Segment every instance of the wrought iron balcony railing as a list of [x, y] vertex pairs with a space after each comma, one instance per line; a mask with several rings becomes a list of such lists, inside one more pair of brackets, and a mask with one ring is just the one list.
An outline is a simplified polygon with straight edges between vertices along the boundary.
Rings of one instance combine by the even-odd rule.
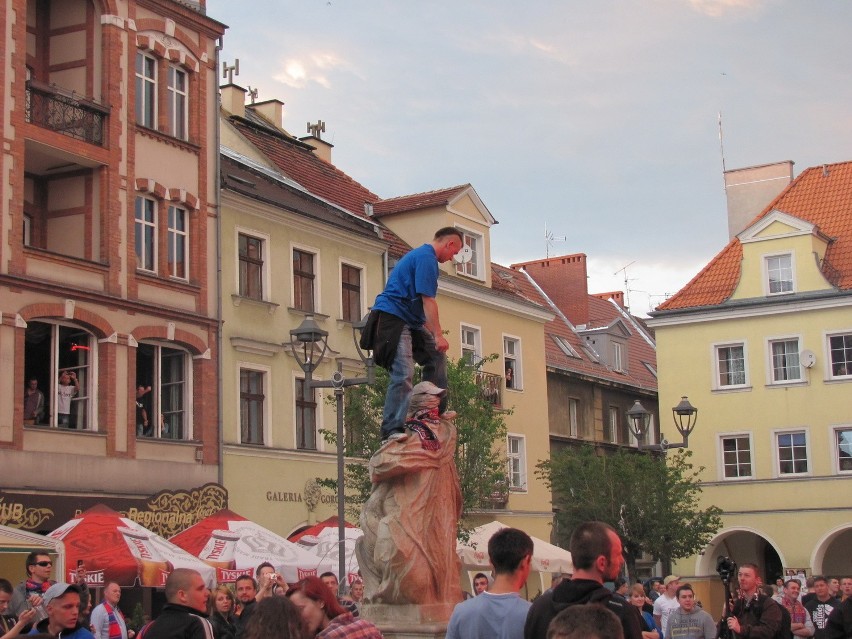
[[26, 120], [37, 125], [86, 142], [100, 146], [104, 145], [106, 122], [110, 109], [57, 87], [31, 80], [27, 82], [26, 97]]

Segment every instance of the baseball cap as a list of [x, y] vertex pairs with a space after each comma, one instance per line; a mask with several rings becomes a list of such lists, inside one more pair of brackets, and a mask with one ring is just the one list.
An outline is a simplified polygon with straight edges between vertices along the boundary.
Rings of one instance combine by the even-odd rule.
[[663, 584], [666, 586], [675, 581], [677, 581], [681, 578], [679, 576], [671, 575], [665, 577]]
[[438, 387], [433, 383], [429, 381], [423, 381], [414, 386], [412, 390], [412, 395], [423, 394], [435, 395], [442, 397], [447, 393], [447, 389], [442, 389]]
[[75, 584], [70, 584], [62, 582], [58, 582], [49, 587], [43, 596], [43, 605], [46, 606], [53, 600], [62, 597], [69, 591], [76, 592], [77, 594], [81, 594], [81, 588]]

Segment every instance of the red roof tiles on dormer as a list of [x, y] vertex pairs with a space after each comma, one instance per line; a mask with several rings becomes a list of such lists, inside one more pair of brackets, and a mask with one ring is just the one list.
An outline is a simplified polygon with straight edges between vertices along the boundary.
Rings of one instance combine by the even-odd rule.
[[[852, 161], [808, 168], [783, 191], [751, 223], [749, 227], [775, 209], [815, 225], [825, 235], [831, 238], [822, 266], [826, 278], [841, 290], [852, 290]], [[742, 256], [742, 244], [735, 238], [675, 295], [656, 308], [661, 312], [721, 304], [730, 298], [739, 282]]]
[[373, 206], [373, 215], [377, 218], [395, 213], [411, 211], [440, 206], [448, 206], [454, 198], [471, 187], [470, 183], [457, 186], [420, 193], [385, 199], [377, 202]]

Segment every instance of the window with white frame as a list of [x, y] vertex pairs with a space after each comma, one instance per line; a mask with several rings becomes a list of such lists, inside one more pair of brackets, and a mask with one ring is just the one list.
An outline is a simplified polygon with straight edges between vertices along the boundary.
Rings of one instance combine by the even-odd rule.
[[67, 429], [89, 430], [94, 428], [92, 400], [95, 395], [95, 370], [97, 339], [83, 328], [69, 324], [31, 320], [27, 324], [24, 337], [24, 371], [27, 388], [34, 386], [34, 393], [24, 393], [24, 420], [27, 425], [42, 425]]
[[781, 294], [793, 292], [794, 288], [792, 258], [791, 254], [779, 255], [765, 257], [767, 278], [768, 291], [770, 295]]
[[461, 348], [462, 358], [469, 364], [473, 366], [478, 365], [481, 359], [480, 332], [478, 328], [462, 325], [461, 328]]
[[509, 435], [507, 443], [507, 451], [509, 483], [510, 490], [517, 491], [523, 491], [527, 489], [526, 465], [525, 438], [522, 436]]
[[135, 111], [137, 124], [150, 128], [155, 129], [157, 121], [157, 59], [141, 52], [137, 52], [135, 68], [136, 76]]
[[616, 371], [621, 372], [625, 371], [623, 352], [624, 348], [622, 344], [618, 342], [611, 342], [612, 358], [612, 368]]
[[266, 373], [263, 371], [245, 368], [240, 368], [240, 443], [247, 444], [264, 445], [264, 413], [266, 378]]
[[456, 264], [456, 269], [457, 273], [480, 279], [482, 278], [483, 264], [483, 240], [482, 236], [460, 228], [463, 234], [463, 245], [470, 248], [472, 256], [468, 262], [461, 264]]
[[835, 441], [837, 460], [837, 467], [839, 472], [852, 472], [852, 427], [837, 427], [834, 432], [835, 436]]
[[150, 407], [149, 422], [153, 427], [141, 436], [163, 439], [186, 440], [193, 438], [190, 420], [191, 384], [191, 359], [188, 352], [176, 347], [159, 343], [140, 343], [137, 348], [136, 379], [137, 386], [151, 386], [151, 395], [148, 405]]
[[725, 436], [720, 438], [722, 457], [722, 463], [723, 477], [727, 479], [735, 479], [752, 477], [752, 462], [751, 439], [748, 434], [739, 435]]
[[362, 317], [361, 302], [361, 281], [362, 269], [345, 263], [341, 265], [341, 296], [342, 320], [350, 322], [356, 322], [360, 321]]
[[315, 254], [303, 250], [294, 248], [292, 253], [293, 283], [293, 306], [297, 309], [308, 312], [316, 311], [315, 304], [316, 273], [315, 268]]
[[156, 239], [157, 227], [156, 221], [157, 215], [157, 201], [146, 197], [137, 196], [135, 202], [135, 248], [137, 269], [156, 273], [157, 257], [157, 243]]
[[168, 234], [167, 241], [169, 274], [173, 277], [185, 280], [189, 278], [188, 269], [189, 236], [187, 211], [180, 207], [169, 205], [168, 210]]
[[238, 233], [239, 296], [261, 301], [264, 297], [265, 240], [245, 233]]
[[794, 339], [776, 340], [770, 341], [771, 365], [771, 378], [774, 383], [794, 381], [798, 381], [802, 380], [799, 353], [799, 343], [798, 339]]
[[778, 462], [778, 475], [792, 475], [808, 473], [809, 469], [807, 442], [805, 431], [792, 431], [790, 432], [776, 433], [777, 456]]
[[315, 388], [309, 395], [310, 399], [305, 398], [305, 379], [296, 379], [295, 388], [296, 398], [295, 402], [296, 414], [296, 445], [299, 450], [317, 450], [317, 429], [316, 414], [317, 408], [316, 393]]
[[575, 438], [579, 436], [579, 400], [575, 398], [568, 398], [568, 435]]
[[719, 388], [743, 386], [747, 385], [747, 380], [745, 362], [745, 345], [741, 343], [733, 344], [719, 345], [715, 347], [715, 357], [717, 369], [717, 380]]
[[608, 420], [605, 424], [605, 428], [604, 437], [605, 441], [612, 443], [620, 443], [620, 439], [619, 436], [621, 428], [621, 412], [619, 408], [615, 406], [610, 406], [608, 413]]
[[188, 75], [186, 71], [174, 65], [169, 65], [168, 70], [167, 97], [167, 106], [169, 132], [172, 136], [184, 140], [188, 139], [188, 103], [189, 99], [188, 90]]
[[829, 347], [832, 377], [848, 377], [852, 376], [852, 332], [847, 334], [833, 335], [829, 336]]
[[521, 343], [519, 339], [505, 336], [503, 337], [505, 380], [506, 388], [519, 390], [523, 388], [521, 357]]

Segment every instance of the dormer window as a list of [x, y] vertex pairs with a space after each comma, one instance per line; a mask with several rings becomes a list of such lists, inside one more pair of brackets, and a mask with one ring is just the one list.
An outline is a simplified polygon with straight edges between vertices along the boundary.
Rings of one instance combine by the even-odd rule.
[[768, 289], [769, 295], [773, 295], [790, 293], [794, 291], [793, 273], [792, 254], [787, 254], [768, 256], [765, 259]]
[[472, 256], [469, 261], [456, 265], [456, 269], [457, 273], [479, 279], [482, 279], [483, 267], [482, 263], [484, 251], [484, 244], [483, 237], [465, 229], [460, 229], [463, 234], [463, 240], [464, 246], [470, 248]]

